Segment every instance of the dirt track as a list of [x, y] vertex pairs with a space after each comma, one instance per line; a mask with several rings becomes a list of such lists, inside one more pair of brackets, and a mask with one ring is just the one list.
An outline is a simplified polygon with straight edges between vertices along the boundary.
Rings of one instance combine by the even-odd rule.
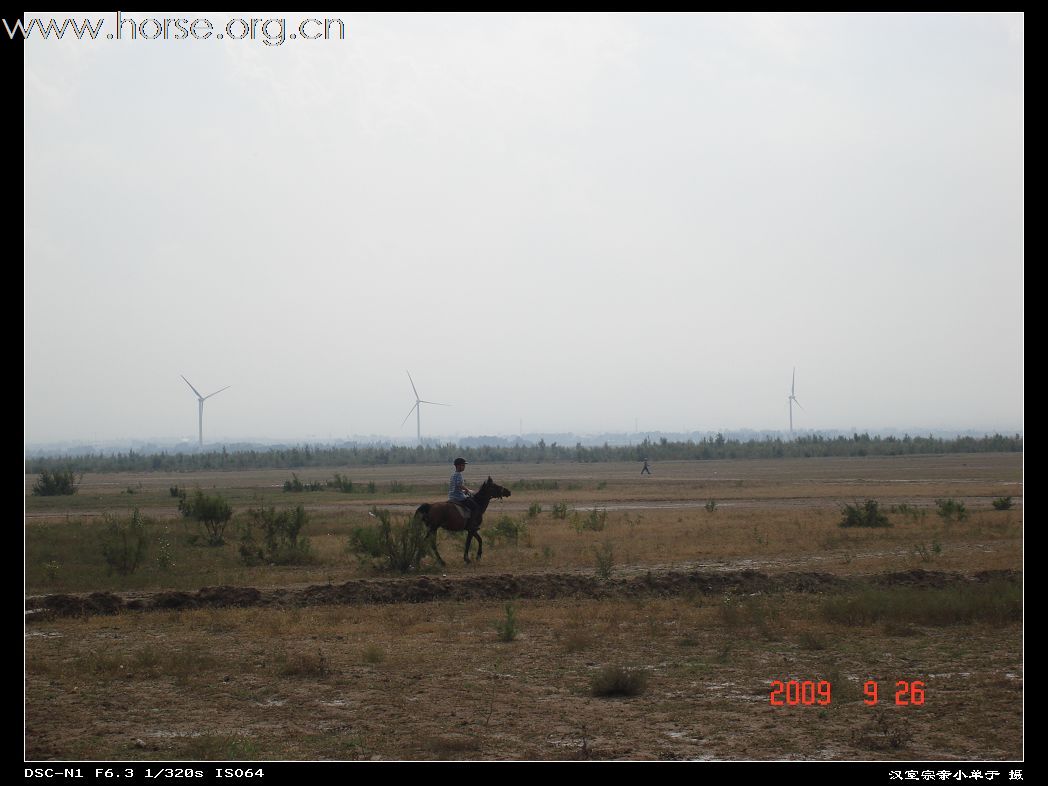
[[26, 618], [28, 622], [58, 616], [86, 616], [130, 610], [181, 609], [266, 606], [289, 607], [301, 606], [418, 603], [442, 600], [475, 601], [508, 599], [607, 598], [665, 597], [690, 594], [716, 595], [733, 593], [802, 592], [816, 593], [853, 589], [865, 584], [877, 586], [943, 587], [954, 584], [1002, 579], [1019, 582], [1019, 571], [983, 571], [972, 574], [915, 570], [846, 578], [829, 573], [790, 572], [771, 575], [755, 570], [731, 572], [671, 571], [604, 581], [586, 574], [507, 574], [456, 578], [426, 577], [353, 580], [340, 584], [314, 585], [302, 588], [205, 587], [195, 592], [163, 591], [146, 594], [118, 594], [107, 592], [38, 596], [26, 598]]

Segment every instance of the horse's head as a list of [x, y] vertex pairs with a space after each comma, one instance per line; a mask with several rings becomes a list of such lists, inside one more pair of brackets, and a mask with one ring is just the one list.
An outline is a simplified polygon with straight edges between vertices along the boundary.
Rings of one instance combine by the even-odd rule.
[[480, 492], [484, 492], [487, 498], [501, 498], [511, 496], [511, 491], [507, 488], [499, 485], [489, 476], [485, 482], [481, 486]]

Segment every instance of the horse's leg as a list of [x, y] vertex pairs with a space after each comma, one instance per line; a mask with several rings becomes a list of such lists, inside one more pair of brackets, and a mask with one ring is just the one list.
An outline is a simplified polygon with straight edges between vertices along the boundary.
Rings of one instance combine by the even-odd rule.
[[483, 546], [481, 537], [478, 530], [473, 533], [478, 543], [478, 551], [476, 557], [478, 561], [482, 558]]
[[470, 563], [469, 551], [471, 542], [475, 534], [472, 530], [468, 530], [465, 542], [464, 555], [464, 560], [466, 564]]
[[433, 552], [441, 566], [446, 567], [445, 562], [439, 553], [437, 546], [437, 527], [430, 527], [428, 538]]

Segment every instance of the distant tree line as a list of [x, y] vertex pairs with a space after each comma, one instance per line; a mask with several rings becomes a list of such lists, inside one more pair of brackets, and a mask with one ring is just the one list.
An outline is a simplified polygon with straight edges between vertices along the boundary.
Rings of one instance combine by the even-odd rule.
[[460, 447], [454, 443], [413, 447], [391, 445], [341, 446], [306, 445], [259, 450], [214, 451], [199, 453], [138, 453], [132, 450], [125, 453], [33, 458], [26, 461], [27, 472], [34, 474], [58, 470], [88, 472], [155, 471], [182, 472], [205, 470], [278, 469], [344, 466], [370, 466], [450, 463], [457, 454], [467, 455], [470, 462], [487, 463], [520, 462], [588, 462], [751, 459], [879, 456], [998, 452], [1022, 452], [1024, 439], [1019, 435], [951, 438], [876, 436], [857, 433], [850, 437], [800, 436], [790, 441], [779, 439], [737, 441], [718, 435], [698, 441], [648, 440], [629, 446], [595, 446], [547, 444], [542, 440], [535, 444]]

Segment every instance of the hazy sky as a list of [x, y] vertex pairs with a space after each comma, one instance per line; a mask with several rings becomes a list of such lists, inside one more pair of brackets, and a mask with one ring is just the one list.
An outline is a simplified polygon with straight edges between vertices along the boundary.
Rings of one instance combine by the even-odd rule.
[[[414, 435], [410, 371], [423, 398], [454, 405], [423, 409], [423, 435], [510, 434], [523, 431], [787, 429], [791, 371], [796, 365], [796, 429], [907, 427], [1020, 429], [1023, 422], [1024, 17], [1020, 14], [368, 15], [342, 14], [346, 40], [125, 40], [42, 40], [35, 32], [25, 45], [25, 441], [197, 436], [197, 403], [182, 373], [204, 394], [232, 385], [205, 405], [205, 439]], [[317, 14], [286, 13], [286, 34]], [[236, 14], [208, 14], [219, 33]], [[86, 14], [115, 30], [115, 13]], [[161, 14], [123, 12], [138, 22]]]

